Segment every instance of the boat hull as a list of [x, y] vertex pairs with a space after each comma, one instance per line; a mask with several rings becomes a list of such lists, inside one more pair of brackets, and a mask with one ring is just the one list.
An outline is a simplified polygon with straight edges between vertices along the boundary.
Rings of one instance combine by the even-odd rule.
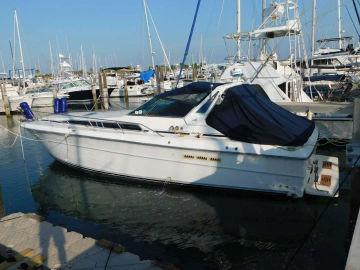
[[53, 157], [63, 163], [86, 170], [117, 176], [145, 180], [157, 181], [165, 183], [197, 185], [211, 187], [253, 190], [287, 194], [288, 196], [302, 197], [305, 187], [310, 175], [309, 163], [311, 158], [304, 159], [262, 155], [243, 154], [230, 152], [222, 152], [198, 150], [189, 148], [181, 148], [164, 145], [141, 144], [123, 140], [107, 140], [86, 136], [33, 131], [36, 136], [42, 140], [45, 146]]
[[[73, 91], [65, 92], [68, 96], [69, 94], [69, 100], [72, 101], [80, 101], [92, 103], [93, 102], [93, 98], [92, 91], [90, 88], [89, 90]], [[108, 88], [108, 96], [110, 97], [111, 94], [114, 89], [112, 88]], [[100, 91], [98, 88], [96, 91], [96, 96], [98, 99], [100, 95]]]

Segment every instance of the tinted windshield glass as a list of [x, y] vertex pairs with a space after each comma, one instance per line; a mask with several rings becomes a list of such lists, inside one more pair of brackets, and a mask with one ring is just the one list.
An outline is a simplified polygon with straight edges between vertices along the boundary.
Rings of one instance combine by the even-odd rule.
[[207, 83], [200, 82], [202, 83], [193, 83], [181, 88], [176, 89], [156, 96], [152, 99], [134, 111], [129, 114], [132, 115], [153, 116], [174, 117], [182, 117], [186, 116], [189, 112], [210, 94], [211, 90], [215, 88], [218, 85]]

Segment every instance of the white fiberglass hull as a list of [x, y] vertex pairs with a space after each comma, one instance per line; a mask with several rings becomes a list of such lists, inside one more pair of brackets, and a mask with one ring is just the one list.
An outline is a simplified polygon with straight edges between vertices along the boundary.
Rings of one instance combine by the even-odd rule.
[[51, 94], [51, 96], [47, 96], [35, 97], [33, 99], [32, 107], [48, 107], [53, 106], [53, 102], [54, 98]]
[[229, 151], [213, 151], [201, 150], [189, 147], [177, 147], [177, 141], [182, 140], [183, 145], [191, 145], [190, 139], [179, 137], [155, 137], [143, 143], [128, 140], [130, 134], [119, 134], [113, 139], [97, 138], [90, 135], [73, 134], [54, 130], [54, 132], [35, 130], [31, 127], [32, 123], [25, 124], [25, 128], [32, 129], [34, 134], [42, 140], [45, 146], [54, 158], [64, 163], [84, 169], [117, 176], [122, 176], [145, 180], [159, 181], [169, 183], [198, 185], [223, 188], [240, 189], [282, 193], [302, 198], [310, 173], [311, 157], [301, 158], [291, 158], [283, 156], [262, 155], [238, 153]]

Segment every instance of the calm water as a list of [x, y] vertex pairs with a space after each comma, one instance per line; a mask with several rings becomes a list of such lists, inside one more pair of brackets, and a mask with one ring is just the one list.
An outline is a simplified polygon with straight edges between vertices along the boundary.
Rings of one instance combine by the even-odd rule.
[[[6, 214], [17, 212], [37, 212], [53, 223], [98, 239], [104, 238], [121, 243], [130, 251], [139, 255], [143, 258], [156, 259], [183, 269], [285, 269], [291, 260], [290, 269], [343, 269], [357, 205], [353, 203], [358, 194], [353, 194], [349, 184], [341, 190], [340, 198], [331, 203], [330, 207], [302, 248], [293, 260], [293, 254], [302, 243], [314, 223], [330, 200], [323, 198], [307, 197], [297, 200], [279, 196], [248, 192], [229, 192], [204, 189], [182, 189], [169, 186], [155, 186], [142, 184], [80, 172], [69, 168], [53, 160], [42, 146], [36, 141], [24, 141], [25, 162], [22, 157], [21, 145], [19, 140], [11, 147], [15, 137], [0, 127], [0, 181], [3, 203]], [[18, 117], [7, 119], [0, 115], [0, 125], [5, 126], [14, 132], [19, 132]], [[338, 154], [344, 150], [337, 147]]]

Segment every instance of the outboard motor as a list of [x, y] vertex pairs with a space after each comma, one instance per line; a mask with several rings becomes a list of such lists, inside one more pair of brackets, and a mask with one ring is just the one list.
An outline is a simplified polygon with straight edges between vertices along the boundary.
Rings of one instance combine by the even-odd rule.
[[24, 117], [28, 120], [32, 120], [34, 119], [34, 115], [30, 107], [27, 102], [22, 102], [21, 104], [20, 102], [20, 106], [23, 112]]

